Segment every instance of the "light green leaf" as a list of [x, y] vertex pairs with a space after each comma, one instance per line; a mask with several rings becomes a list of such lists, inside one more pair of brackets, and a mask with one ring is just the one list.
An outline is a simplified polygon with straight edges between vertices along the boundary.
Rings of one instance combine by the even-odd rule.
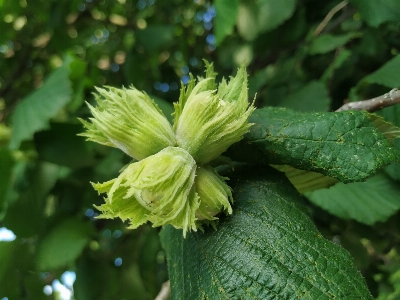
[[365, 81], [369, 83], [373, 83], [382, 85], [391, 88], [396, 88], [400, 87], [400, 54], [394, 57], [380, 68], [363, 79]]
[[228, 154], [233, 160], [274, 164], [286, 164], [299, 169], [317, 172], [337, 179], [344, 182], [362, 181], [371, 176], [380, 168], [399, 160], [399, 153], [386, 138], [377, 129], [369, 120], [369, 114], [365, 112], [346, 111], [338, 113], [300, 113], [287, 109], [267, 107], [254, 111], [248, 122], [255, 123], [242, 141], [232, 146]]
[[266, 170], [261, 175], [254, 166], [240, 172], [241, 178], [233, 181], [235, 200], [233, 217], [222, 217], [217, 229], [206, 228], [204, 233], [190, 233], [185, 240], [181, 232], [169, 226], [164, 228], [161, 233], [161, 240], [167, 255], [172, 292], [171, 299], [334, 299], [372, 299], [363, 278], [353, 264], [352, 258], [346, 250], [322, 237], [309, 217], [301, 198], [287, 180], [280, 174], [272, 170]]
[[324, 34], [312, 40], [309, 51], [311, 55], [328, 53], [329, 52], [334, 50], [344, 45], [354, 38], [358, 36], [358, 34], [356, 33], [347, 33], [349, 34], [337, 35], [336, 36], [329, 34]]
[[379, 221], [386, 221], [392, 215], [398, 211], [400, 207], [400, 198], [399, 200], [400, 187], [384, 174], [378, 174], [364, 182], [360, 182], [348, 184], [339, 183], [332, 187], [327, 189], [322, 189], [306, 194], [307, 198], [316, 205], [319, 206], [333, 214], [344, 219], [353, 219], [365, 224], [371, 225]]
[[260, 32], [266, 32], [274, 29], [280, 25], [292, 16], [295, 10], [296, 6], [297, 0], [282, 0], [278, 1], [274, 0], [260, 0], [258, 3], [258, 24]]
[[214, 5], [216, 10], [215, 25], [215, 30], [216, 46], [220, 45], [226, 36], [230, 35], [233, 31], [234, 25], [235, 25], [239, 7], [239, 0], [215, 0]]
[[239, 33], [242, 38], [248, 41], [252, 41], [257, 37], [258, 33], [258, 10], [257, 6], [255, 2], [245, 2], [240, 4], [237, 22], [237, 28]]
[[302, 194], [313, 191], [318, 189], [325, 188], [329, 187], [337, 183], [337, 180], [319, 173], [309, 171], [299, 170], [287, 165], [271, 165], [276, 169], [285, 174], [285, 175], [296, 189]]
[[280, 102], [280, 106], [287, 107], [299, 111], [328, 111], [330, 107], [330, 98], [328, 92], [323, 82], [317, 81], [310, 81], [299, 90], [292, 94], [291, 94]]
[[385, 119], [375, 114], [370, 114], [370, 119], [371, 121], [375, 126], [389, 141], [393, 142], [394, 139], [399, 138], [400, 138], [400, 128], [393, 125], [392, 123], [385, 121]]
[[88, 224], [76, 219], [69, 219], [62, 222], [52, 229], [43, 239], [37, 250], [36, 264], [42, 271], [65, 266], [74, 261], [78, 257], [89, 240], [90, 228]]
[[11, 118], [13, 130], [9, 147], [12, 149], [17, 149], [23, 140], [31, 139], [35, 132], [48, 128], [48, 121], [58, 113], [60, 109], [64, 107], [68, 103], [71, 98], [72, 91], [69, 79], [69, 68], [67, 64], [64, 64], [63, 66], [51, 73], [43, 85], [43, 86], [22, 100], [17, 106]]
[[350, 0], [349, 2], [356, 7], [359, 11], [363, 20], [368, 24], [373, 27], [377, 27], [383, 23], [390, 21], [398, 21], [400, 18], [400, 2], [397, 0], [382, 0], [376, 1], [354, 0]]

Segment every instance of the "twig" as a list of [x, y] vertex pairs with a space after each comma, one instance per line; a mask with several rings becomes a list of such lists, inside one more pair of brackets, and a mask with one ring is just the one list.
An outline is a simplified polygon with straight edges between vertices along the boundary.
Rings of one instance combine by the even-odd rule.
[[340, 107], [336, 112], [348, 110], [364, 110], [369, 112], [373, 112], [381, 109], [387, 107], [400, 103], [400, 90], [396, 89], [392, 89], [390, 92], [378, 97], [372, 99], [354, 102], [347, 103]]
[[347, 1], [343, 1], [341, 2], [329, 11], [329, 12], [318, 26], [314, 32], [314, 36], [318, 36], [327, 25], [334, 15], [339, 11], [345, 7], [348, 3]]
[[162, 284], [162, 285], [161, 289], [159, 293], [156, 297], [155, 300], [165, 300], [169, 299], [170, 295], [170, 282], [169, 280]]

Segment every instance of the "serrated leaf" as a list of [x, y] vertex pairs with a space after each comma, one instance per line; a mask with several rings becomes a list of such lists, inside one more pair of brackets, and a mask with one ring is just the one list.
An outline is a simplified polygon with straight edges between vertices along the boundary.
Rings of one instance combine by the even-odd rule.
[[383, 174], [378, 174], [364, 182], [360, 182], [347, 184], [339, 183], [332, 187], [327, 189], [322, 189], [306, 194], [307, 198], [316, 205], [319, 206], [333, 214], [344, 219], [353, 219], [365, 224], [371, 225], [379, 221], [385, 221], [400, 209], [400, 186]]
[[215, 32], [214, 30], [216, 41], [217, 46], [222, 43], [226, 36], [230, 35], [233, 31], [237, 16], [239, 7], [239, 0], [215, 0], [214, 5], [216, 10], [215, 25]]
[[258, 3], [258, 24], [260, 32], [266, 32], [274, 29], [280, 25], [292, 16], [295, 10], [296, 6], [297, 0], [282, 0], [278, 1], [274, 0], [260, 0]]
[[310, 81], [299, 90], [285, 98], [280, 102], [280, 106], [289, 108], [294, 109], [298, 111], [325, 111], [329, 110], [330, 104], [330, 98], [327, 90], [323, 82], [317, 81]]
[[161, 240], [167, 255], [172, 292], [171, 299], [319, 299], [372, 299], [363, 279], [355, 267], [349, 253], [339, 246], [323, 238], [318, 232], [308, 215], [302, 203], [302, 199], [283, 176], [271, 170], [261, 171], [251, 167], [240, 171], [241, 177], [233, 182], [235, 198], [234, 213], [232, 217], [222, 217], [217, 229], [207, 228], [204, 232], [190, 233], [185, 240], [182, 236], [182, 232], [169, 226], [164, 228], [161, 233]]
[[43, 85], [43, 86], [22, 100], [17, 106], [11, 118], [13, 130], [9, 147], [12, 149], [17, 149], [23, 140], [27, 140], [32, 138], [35, 132], [48, 128], [48, 121], [57, 114], [57, 112], [67, 104], [71, 97], [72, 91], [69, 79], [69, 68], [67, 64], [64, 64], [63, 66], [51, 73]]
[[309, 52], [311, 55], [327, 53], [347, 44], [349, 41], [358, 36], [358, 34], [356, 33], [347, 33], [349, 34], [338, 35], [324, 34], [312, 40], [310, 47]]
[[363, 20], [368, 24], [373, 27], [377, 27], [383, 23], [390, 21], [398, 21], [400, 18], [400, 2], [397, 0], [384, 0], [376, 1], [354, 0], [350, 0], [349, 2], [356, 7], [359, 11]]
[[271, 165], [276, 169], [281, 172], [283, 172], [288, 179], [297, 190], [298, 192], [302, 194], [313, 191], [318, 189], [325, 188], [329, 187], [337, 183], [337, 180], [328, 176], [319, 173], [308, 171], [296, 169], [290, 166], [286, 165]]
[[82, 221], [73, 219], [67, 219], [56, 226], [44, 237], [38, 248], [36, 260], [37, 266], [42, 270], [47, 270], [65, 266], [74, 261], [78, 257], [89, 240], [90, 228], [88, 223], [83, 223]]
[[280, 108], [267, 107], [254, 111], [248, 122], [255, 123], [242, 141], [232, 146], [228, 154], [233, 160], [274, 164], [286, 164], [299, 169], [317, 172], [337, 179], [344, 182], [362, 181], [371, 176], [380, 168], [399, 160], [399, 153], [384, 136], [376, 128], [370, 121], [368, 113], [360, 111], [347, 111], [335, 113], [302, 113]]
[[396, 88], [400, 87], [400, 55], [397, 55], [385, 64], [380, 68], [363, 79], [362, 81], [365, 81], [369, 83], [373, 83], [382, 85], [391, 88]]

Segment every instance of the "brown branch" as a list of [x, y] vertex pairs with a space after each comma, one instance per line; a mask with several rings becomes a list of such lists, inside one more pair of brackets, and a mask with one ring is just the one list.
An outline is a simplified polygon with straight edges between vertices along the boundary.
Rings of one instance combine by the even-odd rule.
[[348, 110], [362, 110], [372, 112], [400, 103], [400, 90], [396, 89], [392, 89], [390, 92], [378, 97], [371, 99], [360, 101], [347, 103], [342, 106], [335, 111], [338, 112]]
[[318, 36], [323, 30], [327, 25], [331, 19], [332, 19], [335, 14], [345, 7], [348, 3], [347, 1], [342, 1], [328, 12], [328, 13], [323, 20], [318, 26], [314, 32], [314, 36]]
[[169, 299], [171, 290], [170, 289], [170, 282], [169, 280], [164, 283], [163, 284], [159, 293], [156, 297], [155, 300], [165, 300]]

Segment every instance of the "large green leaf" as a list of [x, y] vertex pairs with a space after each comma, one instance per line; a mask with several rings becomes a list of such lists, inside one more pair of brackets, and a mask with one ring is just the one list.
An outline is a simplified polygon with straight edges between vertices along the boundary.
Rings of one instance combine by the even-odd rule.
[[38, 248], [36, 260], [38, 267], [42, 270], [49, 270], [49, 269], [61, 267], [73, 262], [80, 254], [85, 246], [89, 242], [90, 234], [90, 229], [89, 224], [72, 218], [62, 222], [52, 229], [42, 240]]
[[353, 219], [365, 224], [371, 225], [379, 221], [385, 221], [400, 209], [400, 186], [383, 174], [379, 174], [363, 182], [359, 182], [347, 184], [339, 183], [327, 189], [322, 189], [306, 194], [310, 201], [335, 215], [345, 219]]
[[354, 0], [350, 0], [350, 3], [356, 7], [359, 11], [363, 20], [373, 27], [377, 27], [381, 24], [388, 21], [398, 21], [400, 18], [400, 2], [397, 0], [382, 0], [376, 1]]
[[260, 32], [265, 32], [274, 29], [280, 25], [292, 16], [295, 10], [296, 6], [297, 0], [282, 0], [278, 1], [274, 0], [260, 0], [258, 4], [259, 13], [258, 14], [258, 24]]
[[387, 165], [392, 162], [399, 160], [399, 153], [371, 122], [367, 113], [361, 112], [348, 111], [337, 113], [301, 113], [286, 109], [269, 107], [256, 110], [249, 120], [255, 124], [243, 140], [232, 147], [228, 153], [234, 160], [280, 164], [286, 164], [299, 169], [313, 171], [332, 177], [344, 182], [362, 181], [375, 174], [376, 170]]
[[323, 54], [335, 50], [335, 49], [344, 45], [358, 35], [355, 33], [347, 33], [349, 34], [340, 35], [336, 35], [336, 36], [329, 34], [324, 34], [314, 39], [311, 44], [309, 50], [310, 54]]
[[72, 92], [69, 79], [69, 66], [65, 63], [63, 66], [51, 73], [41, 88], [35, 91], [20, 102], [16, 108], [12, 116], [12, 120], [13, 130], [10, 143], [9, 145], [11, 149], [17, 149], [23, 140], [31, 139], [34, 133], [49, 127], [48, 123], [49, 119], [55, 116], [70, 100]]
[[385, 64], [380, 68], [363, 79], [364, 80], [369, 83], [374, 83], [382, 85], [391, 88], [396, 88], [400, 87], [400, 55], [397, 55]]
[[233, 216], [222, 217], [217, 230], [206, 228], [205, 232], [190, 233], [184, 240], [181, 230], [177, 230], [169, 226], [164, 228], [161, 234], [161, 240], [167, 254], [172, 293], [172, 299], [334, 299], [372, 299], [362, 277], [354, 265], [349, 253], [339, 246], [323, 238], [310, 219], [299, 195], [284, 177], [272, 170], [266, 170], [261, 174], [253, 167], [245, 171], [241, 170], [241, 178], [233, 181], [235, 202]]
[[215, 31], [216, 45], [219, 45], [224, 40], [226, 36], [231, 34], [235, 25], [239, 7], [239, 0], [215, 0], [214, 5], [216, 10], [215, 25]]

